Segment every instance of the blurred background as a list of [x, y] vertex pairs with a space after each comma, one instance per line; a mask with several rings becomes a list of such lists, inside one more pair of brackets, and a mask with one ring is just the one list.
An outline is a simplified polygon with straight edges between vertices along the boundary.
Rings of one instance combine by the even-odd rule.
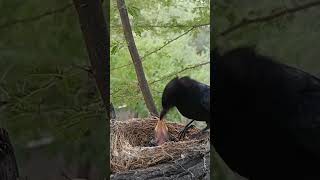
[[[211, 36], [212, 48], [218, 47], [222, 52], [243, 46], [254, 46], [259, 54], [271, 57], [276, 61], [292, 66], [312, 74], [316, 76], [320, 77], [320, 53], [318, 49], [320, 42], [320, 23], [318, 20], [320, 17], [320, 2], [309, 0], [283, 0], [279, 1], [259, 0], [242, 0], [241, 3], [237, 0], [215, 0], [211, 10], [213, 15], [211, 21], [213, 30]], [[217, 170], [215, 175], [217, 179], [223, 179], [234, 180], [243, 179], [240, 177], [234, 177], [232, 172], [226, 165], [221, 168], [216, 163], [214, 168]], [[224, 164], [218, 157], [214, 157], [219, 163]]]
[[[101, 179], [105, 169], [105, 142], [106, 138], [104, 110], [101, 103], [101, 98], [97, 90], [94, 79], [87, 70], [89, 64], [86, 50], [79, 24], [78, 16], [74, 7], [72, 1], [56, 0], [49, 1], [35, 0], [31, 1], [9, 0], [1, 0], [0, 6], [0, 126], [7, 129], [14, 147], [18, 164], [21, 179], [43, 180], [64, 179], [76, 177], [95, 179]], [[107, 1], [103, 5], [106, 10]]]
[[[283, 63], [299, 68], [315, 75], [320, 76], [320, 63], [319, 59], [320, 53], [318, 49], [320, 42], [320, 23], [318, 20], [320, 16], [320, 5], [311, 0], [286, 0], [276, 1], [260, 0], [256, 1], [248, 0], [239, 1], [233, 0], [216, 0], [212, 10], [214, 15], [212, 20], [214, 24], [212, 40], [214, 45], [225, 49], [225, 50], [244, 45], [254, 45], [260, 53], [270, 56]], [[222, 36], [220, 36], [222, 32], [240, 23], [245, 19], [257, 19], [263, 17], [270, 17], [280, 12], [286, 12], [273, 18], [261, 19], [249, 25], [240, 27], [233, 31]], [[290, 9], [296, 9], [292, 13], [287, 12]]]

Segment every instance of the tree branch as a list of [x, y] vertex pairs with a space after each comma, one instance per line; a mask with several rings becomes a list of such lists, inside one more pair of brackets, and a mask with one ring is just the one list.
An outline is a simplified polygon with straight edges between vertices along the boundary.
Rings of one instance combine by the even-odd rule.
[[308, 3], [298, 6], [293, 8], [289, 8], [284, 10], [267, 16], [255, 18], [251, 19], [245, 18], [239, 23], [233, 26], [232, 26], [225, 30], [220, 33], [219, 36], [225, 36], [243, 27], [254, 24], [270, 21], [285, 15], [289, 14], [293, 14], [300, 11], [310, 8], [320, 5], [320, 1], [316, 1]]
[[[211, 24], [209, 23], [204, 23], [202, 24], [189, 25], [179, 24], [164, 24], [160, 25], [162, 24], [157, 25], [147, 24], [140, 24], [134, 25], [134, 27], [147, 28], [184, 28], [199, 27], [208, 26]], [[111, 28], [119, 28], [122, 26], [118, 25], [112, 25]]]
[[31, 17], [21, 19], [17, 19], [12, 21], [6, 22], [0, 25], [0, 29], [8, 28], [8, 27], [22, 23], [27, 23], [39, 20], [45, 17], [53, 15], [58, 13], [62, 13], [64, 12], [71, 7], [72, 7], [72, 4], [70, 3], [60, 8], [54, 10], [48, 11], [38, 15]]
[[[150, 56], [150, 55], [159, 51], [173, 42], [179, 39], [193, 30], [198, 27], [200, 26], [193, 26], [193, 27], [189, 29], [183, 33], [176, 37], [166, 42], [161, 46], [156, 49], [151, 51], [152, 52], [147, 52], [142, 58], [141, 56], [141, 61], [144, 61], [146, 57]], [[111, 71], [123, 68], [129, 66], [133, 64], [133, 62], [130, 62], [130, 63], [111, 69]]]
[[[185, 71], [199, 67], [210, 63], [210, 61], [206, 61], [208, 62], [205, 62], [197, 64], [192, 65], [182, 69], [177, 72], [171, 73], [162, 77], [161, 77], [158, 79], [150, 82], [149, 85], [151, 86], [156, 83], [168, 78], [176, 75]], [[114, 92], [109, 95], [112, 95], [114, 97], [119, 97], [114, 95], [124, 90], [125, 90], [127, 89], [120, 88], [114, 91]], [[163, 93], [161, 92], [160, 92], [154, 89], [151, 90], [158, 92], [156, 93]], [[128, 96], [123, 97], [126, 98], [128, 98]]]
[[122, 23], [124, 35], [127, 42], [129, 51], [134, 65], [140, 89], [147, 107], [151, 115], [158, 115], [158, 113], [151, 93], [149, 87], [148, 83], [145, 76], [144, 71], [140, 57], [134, 40], [128, 14], [126, 7], [125, 1], [123, 0], [117, 0], [117, 6], [119, 11], [120, 17]]
[[189, 66], [180, 70], [180, 71], [173, 73], [171, 73], [162, 77], [157, 80], [155, 80], [151, 82], [150, 81], [150, 85], [151, 85], [158, 82], [168, 78], [176, 75], [185, 71], [199, 67], [210, 63], [210, 61], [206, 61], [208, 62], [203, 62], [198, 64], [192, 65], [194, 66]]

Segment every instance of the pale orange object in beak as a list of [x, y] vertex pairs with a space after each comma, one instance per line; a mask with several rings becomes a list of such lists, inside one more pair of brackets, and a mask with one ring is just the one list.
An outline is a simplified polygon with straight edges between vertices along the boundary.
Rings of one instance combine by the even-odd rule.
[[155, 141], [158, 146], [163, 144], [164, 143], [169, 140], [168, 129], [167, 125], [166, 125], [164, 120], [162, 119], [163, 120], [158, 120], [157, 124], [155, 128]]

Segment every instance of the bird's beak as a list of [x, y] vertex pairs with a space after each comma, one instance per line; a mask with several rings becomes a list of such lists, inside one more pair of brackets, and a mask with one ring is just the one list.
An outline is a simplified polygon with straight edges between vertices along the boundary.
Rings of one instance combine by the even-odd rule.
[[160, 114], [160, 119], [161, 121], [166, 114], [167, 114], [168, 110], [167, 109], [163, 109]]

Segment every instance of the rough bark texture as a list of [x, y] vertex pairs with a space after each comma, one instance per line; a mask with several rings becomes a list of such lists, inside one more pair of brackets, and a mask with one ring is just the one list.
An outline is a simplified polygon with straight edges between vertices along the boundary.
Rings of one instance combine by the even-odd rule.
[[19, 176], [17, 164], [15, 156], [13, 147], [10, 141], [9, 136], [6, 130], [2, 128], [0, 128], [0, 179], [3, 180], [16, 180]]
[[128, 14], [124, 0], [117, 0], [117, 4], [119, 11], [125, 37], [126, 41], [127, 41], [128, 47], [131, 57], [133, 61], [139, 84], [140, 89], [142, 93], [147, 107], [151, 115], [155, 115], [158, 116], [158, 112], [154, 103], [152, 95], [149, 88], [148, 83], [145, 76], [141, 60], [136, 46], [135, 43], [129, 19]]
[[[126, 172], [117, 173], [111, 175], [111, 180], [133, 180], [140, 179], [163, 180], [185, 180], [183, 179], [189, 180], [193, 179], [200, 180], [209, 180], [211, 176], [211, 180], [248, 180], [233, 172], [225, 163], [215, 150], [213, 146], [211, 146], [211, 153], [208, 152], [204, 154], [198, 153], [191, 154], [183, 158], [179, 159], [174, 162], [163, 163], [159, 165], [145, 169], [133, 170]], [[210, 161], [213, 164], [210, 167]]]
[[[78, 13], [81, 28], [87, 49], [92, 69], [92, 72], [95, 78], [98, 88], [107, 111], [105, 112], [109, 112], [109, 85], [108, 87], [109, 78], [109, 61], [108, 57], [109, 47], [109, 34], [106, 23], [103, 13], [101, 3], [100, 1], [96, 0], [89, 1], [85, 0], [73, 0], [75, 6]], [[109, 113], [106, 114], [109, 116]]]
[[[91, 69], [103, 101], [106, 112], [107, 121], [106, 122], [106, 133], [109, 134], [110, 120], [109, 122], [110, 117], [109, 100], [109, 57], [109, 45], [110, 41], [109, 34], [106, 21], [103, 14], [102, 5], [100, 0], [73, 0], [73, 2], [79, 17], [79, 21], [82, 32], [85, 42], [91, 65]], [[106, 162], [110, 161], [109, 153], [107, 153]], [[110, 144], [110, 139], [106, 137], [106, 144]], [[109, 170], [110, 168], [110, 164], [106, 163], [106, 169]], [[105, 127], [104, 121], [101, 127]]]
[[114, 174], [110, 176], [112, 180], [125, 180], [144, 179], [161, 180], [159, 179], [172, 180], [189, 180], [193, 179], [206, 180], [210, 180], [210, 172], [209, 174], [210, 163], [209, 152], [203, 154], [199, 153], [193, 154], [177, 160], [174, 162], [166, 163], [156, 166], [145, 169], [137, 170], [132, 170], [127, 172]]

